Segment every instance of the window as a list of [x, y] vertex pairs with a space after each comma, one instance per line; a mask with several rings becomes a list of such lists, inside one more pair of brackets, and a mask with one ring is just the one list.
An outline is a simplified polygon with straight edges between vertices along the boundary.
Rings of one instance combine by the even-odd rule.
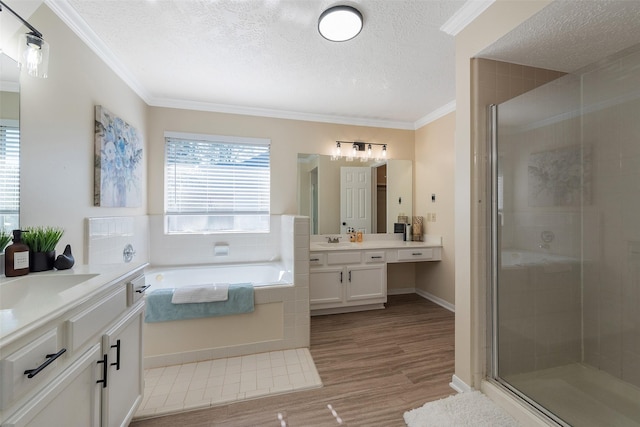
[[9, 231], [19, 228], [19, 152], [20, 134], [18, 122], [15, 120], [2, 120], [0, 123], [0, 228]]
[[269, 140], [263, 139], [165, 132], [165, 229], [167, 233], [259, 232], [269, 231], [270, 195], [270, 161]]

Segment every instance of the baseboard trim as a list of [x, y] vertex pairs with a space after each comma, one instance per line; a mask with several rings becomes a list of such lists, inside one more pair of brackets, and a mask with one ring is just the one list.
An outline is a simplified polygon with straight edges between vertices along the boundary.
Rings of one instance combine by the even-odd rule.
[[416, 289], [414, 288], [397, 288], [393, 289], [388, 289], [387, 292], [388, 295], [399, 295], [416, 293]]
[[416, 288], [415, 293], [426, 299], [427, 299], [433, 302], [450, 311], [455, 313], [455, 305], [450, 303], [449, 302], [430, 293]]
[[454, 374], [453, 376], [452, 374], [452, 380], [449, 384], [450, 387], [459, 393], [469, 392], [473, 390], [473, 389], [458, 377]]

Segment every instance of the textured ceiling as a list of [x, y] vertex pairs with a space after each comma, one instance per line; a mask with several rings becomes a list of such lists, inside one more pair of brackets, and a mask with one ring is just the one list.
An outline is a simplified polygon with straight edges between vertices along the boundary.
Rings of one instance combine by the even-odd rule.
[[640, 43], [640, 0], [556, 0], [537, 14], [503, 37], [481, 53], [481, 57], [567, 72], [573, 72], [629, 47]]
[[224, 110], [226, 106], [300, 113], [321, 116], [411, 124], [454, 100], [454, 37], [438, 30], [465, 2], [455, 0], [369, 0], [351, 1], [364, 15], [364, 29], [355, 39], [341, 43], [328, 42], [317, 32], [317, 20], [322, 11], [336, 3], [332, 0], [220, 0], [156, 1], [128, 0], [113, 1], [67, 0], [72, 7], [130, 73], [146, 93], [145, 98], [153, 105], [171, 105], [200, 103], [205, 108]]

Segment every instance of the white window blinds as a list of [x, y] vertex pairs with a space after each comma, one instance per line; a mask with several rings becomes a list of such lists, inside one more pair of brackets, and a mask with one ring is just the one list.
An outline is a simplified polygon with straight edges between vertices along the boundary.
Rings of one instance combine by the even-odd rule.
[[[17, 218], [19, 214], [19, 149], [20, 135], [18, 126], [8, 125], [0, 123], [0, 217], [2, 221], [0, 228], [10, 225], [13, 226], [17, 225]], [[14, 216], [16, 224], [12, 224]]]
[[[270, 157], [268, 140], [262, 140], [187, 134], [183, 136], [166, 136], [165, 203], [165, 214], [170, 215], [182, 215], [218, 217], [218, 222], [209, 218], [205, 227], [198, 227], [202, 231], [217, 231], [224, 230], [237, 231], [256, 230], [251, 224], [250, 217], [268, 217], [270, 206]], [[170, 231], [196, 231], [191, 226], [184, 230], [184, 225]], [[238, 221], [229, 219], [238, 216], [244, 217], [240, 226]], [[178, 222], [185, 224], [184, 220]]]

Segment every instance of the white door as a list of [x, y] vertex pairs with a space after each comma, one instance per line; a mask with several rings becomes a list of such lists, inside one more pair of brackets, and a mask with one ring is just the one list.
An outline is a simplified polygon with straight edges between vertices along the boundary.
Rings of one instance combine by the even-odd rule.
[[367, 167], [341, 167], [341, 182], [340, 186], [341, 204], [340, 208], [341, 212], [341, 225], [340, 229], [342, 234], [346, 234], [349, 227], [364, 233], [370, 233], [372, 220], [371, 197], [371, 168]]

